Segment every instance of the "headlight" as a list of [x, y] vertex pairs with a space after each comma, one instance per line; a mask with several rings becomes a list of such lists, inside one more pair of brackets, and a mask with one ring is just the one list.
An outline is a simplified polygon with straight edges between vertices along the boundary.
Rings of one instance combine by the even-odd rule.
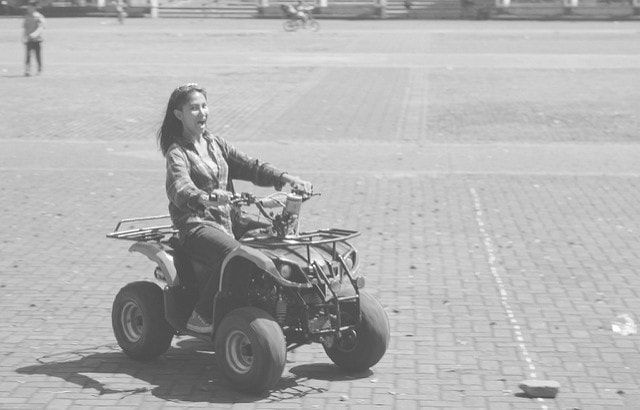
[[279, 269], [279, 271], [282, 277], [287, 280], [291, 280], [294, 271], [290, 264], [282, 264]]
[[354, 261], [353, 254], [350, 254], [345, 260], [345, 264], [349, 270], [350, 271], [352, 270], [354, 265]]
[[286, 280], [294, 282], [302, 283], [306, 283], [306, 277], [301, 267], [294, 263], [278, 260], [280, 261], [276, 261], [276, 266], [281, 277]]
[[355, 251], [353, 251], [345, 255], [344, 260], [345, 264], [349, 271], [349, 272], [353, 274], [357, 268], [357, 255]]

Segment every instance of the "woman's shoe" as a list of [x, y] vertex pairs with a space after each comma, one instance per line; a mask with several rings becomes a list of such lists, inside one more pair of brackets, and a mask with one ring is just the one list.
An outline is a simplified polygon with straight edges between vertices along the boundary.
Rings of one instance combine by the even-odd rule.
[[212, 332], [213, 329], [212, 324], [207, 321], [194, 310], [192, 314], [188, 320], [186, 326], [187, 329], [194, 332], [207, 334]]

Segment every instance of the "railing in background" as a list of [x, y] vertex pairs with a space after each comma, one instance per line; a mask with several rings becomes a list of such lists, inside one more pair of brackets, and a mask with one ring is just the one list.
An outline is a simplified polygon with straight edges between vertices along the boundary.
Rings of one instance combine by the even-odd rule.
[[[307, 4], [315, 3], [316, 7], [313, 12], [315, 18], [412, 19], [574, 19], [607, 19], [611, 20], [640, 19], [640, 0], [306, 0]], [[281, 4], [295, 4], [296, 0], [127, 0], [127, 11], [131, 17], [149, 15], [153, 17], [237, 18], [285, 18], [281, 8]], [[109, 15], [115, 15], [115, 7], [112, 0], [40, 0], [40, 7], [45, 16], [54, 17]], [[2, 14], [20, 15], [24, 13], [24, 4], [27, 0], [8, 0]]]
[[[316, 6], [314, 10], [314, 18], [372, 18], [445, 19], [563, 19], [569, 18], [614, 19], [640, 18], [640, 0], [315, 0]], [[285, 17], [279, 7], [283, 4], [294, 4], [295, 0], [236, 0], [232, 3], [222, 0], [169, 0], [172, 4], [167, 2], [159, 7], [159, 17], [246, 17], [279, 18]]]
[[159, 17], [166, 18], [253, 18], [258, 16], [258, 11], [256, 7], [249, 8], [243, 7], [212, 7], [194, 8], [184, 7], [180, 8], [176, 7], [158, 7]]
[[575, 18], [622, 19], [640, 16], [640, 0], [496, 0], [495, 5], [492, 10], [492, 17], [501, 18], [520, 18], [524, 19], [528, 18], [559, 19]]

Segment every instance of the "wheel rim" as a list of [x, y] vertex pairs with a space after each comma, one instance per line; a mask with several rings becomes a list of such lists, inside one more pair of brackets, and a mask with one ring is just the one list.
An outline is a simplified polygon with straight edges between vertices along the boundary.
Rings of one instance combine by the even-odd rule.
[[338, 344], [338, 348], [342, 351], [346, 353], [352, 352], [358, 344], [358, 336], [355, 330], [351, 330], [344, 333]]
[[252, 366], [254, 357], [250, 340], [244, 333], [236, 329], [235, 331], [231, 332], [227, 338], [225, 351], [226, 353], [227, 362], [231, 368], [235, 373], [242, 374], [249, 372]]
[[131, 342], [136, 342], [141, 339], [143, 333], [144, 323], [142, 312], [138, 305], [134, 301], [129, 301], [124, 304], [122, 309], [120, 318], [123, 332], [125, 337]]
[[[337, 343], [337, 348], [341, 351], [347, 353], [352, 352], [358, 344], [358, 335], [357, 331], [352, 329], [347, 331], [343, 332]], [[354, 324], [355, 320], [353, 316], [345, 311], [342, 316], [342, 324]]]

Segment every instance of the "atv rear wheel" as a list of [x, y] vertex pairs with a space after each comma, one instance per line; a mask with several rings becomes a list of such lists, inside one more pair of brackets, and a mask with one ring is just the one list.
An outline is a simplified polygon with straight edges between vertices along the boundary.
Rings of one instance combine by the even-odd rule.
[[281, 328], [271, 315], [260, 309], [253, 307], [242, 307], [234, 310], [225, 316], [216, 331], [215, 342], [216, 359], [223, 373], [237, 389], [248, 393], [257, 394], [263, 393], [276, 385], [282, 375], [286, 361], [286, 342]]
[[112, 311], [112, 323], [114, 334], [120, 347], [130, 357], [136, 360], [151, 360], [166, 352], [170, 346], [174, 331], [164, 318], [164, 304], [163, 293], [160, 287], [150, 282], [141, 281], [128, 284], [120, 290], [114, 301]]
[[289, 19], [283, 22], [283, 29], [288, 32], [296, 31], [299, 27], [299, 23], [295, 20]]
[[389, 320], [381, 304], [372, 296], [365, 291], [360, 291], [360, 300], [361, 320], [354, 333], [345, 335], [330, 347], [324, 346], [324, 350], [332, 361], [337, 365], [347, 371], [354, 372], [365, 370], [375, 365], [384, 355], [388, 346], [390, 334]]

